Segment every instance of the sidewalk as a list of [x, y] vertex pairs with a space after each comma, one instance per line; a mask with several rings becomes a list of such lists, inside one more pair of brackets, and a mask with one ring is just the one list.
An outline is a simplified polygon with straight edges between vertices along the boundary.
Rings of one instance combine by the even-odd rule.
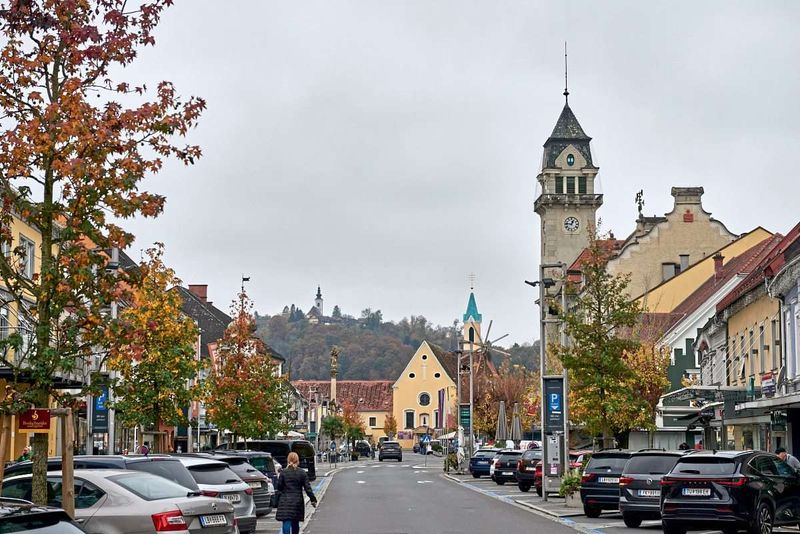
[[498, 494], [502, 487], [487, 489], [479, 486], [476, 480], [469, 473], [459, 474], [452, 472], [443, 474], [445, 477], [466, 486], [475, 491], [486, 494], [507, 502], [512, 502], [531, 509], [543, 514], [556, 518], [563, 518], [583, 516], [583, 511], [581, 507], [567, 507], [565, 498], [550, 494], [547, 501], [533, 493], [512, 492], [509, 494]]

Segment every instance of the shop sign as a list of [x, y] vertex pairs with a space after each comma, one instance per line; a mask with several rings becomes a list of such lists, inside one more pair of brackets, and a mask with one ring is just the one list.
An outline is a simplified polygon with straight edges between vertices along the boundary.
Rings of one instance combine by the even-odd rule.
[[25, 433], [48, 433], [50, 429], [50, 409], [31, 409], [18, 415], [18, 421], [19, 431]]
[[776, 385], [774, 376], [772, 372], [768, 372], [761, 375], [762, 394], [767, 397], [771, 397], [775, 395], [776, 391]]

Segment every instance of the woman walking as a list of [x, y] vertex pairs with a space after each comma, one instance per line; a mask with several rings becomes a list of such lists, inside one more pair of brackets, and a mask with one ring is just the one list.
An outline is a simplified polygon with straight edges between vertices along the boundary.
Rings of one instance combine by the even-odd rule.
[[287, 459], [287, 467], [283, 469], [279, 478], [277, 488], [280, 494], [276, 516], [276, 520], [283, 521], [282, 534], [299, 534], [299, 523], [305, 519], [305, 512], [303, 490], [309, 497], [312, 505], [316, 507], [317, 501], [310, 486], [306, 472], [298, 467], [299, 457], [297, 453], [290, 452]]

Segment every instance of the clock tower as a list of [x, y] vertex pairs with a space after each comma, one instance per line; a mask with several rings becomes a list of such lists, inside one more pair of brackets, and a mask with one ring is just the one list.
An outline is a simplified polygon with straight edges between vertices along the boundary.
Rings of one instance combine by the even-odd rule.
[[594, 229], [596, 222], [596, 211], [602, 204], [602, 195], [595, 192], [595, 179], [599, 169], [593, 162], [590, 147], [591, 138], [586, 134], [577, 120], [567, 101], [550, 136], [545, 143], [541, 171], [537, 178], [540, 193], [533, 206], [541, 221], [541, 263], [546, 264], [562, 262], [569, 266], [588, 245], [590, 232]]

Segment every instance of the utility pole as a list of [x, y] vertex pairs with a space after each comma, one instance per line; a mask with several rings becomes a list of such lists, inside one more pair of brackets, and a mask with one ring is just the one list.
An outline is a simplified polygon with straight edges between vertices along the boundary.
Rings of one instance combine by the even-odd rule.
[[[107, 454], [115, 454], [115, 449], [116, 430], [115, 413], [113, 407], [110, 407], [108, 411], [108, 445]], [[116, 271], [119, 267], [119, 250], [116, 246], [111, 249], [111, 259], [106, 269]], [[118, 318], [118, 304], [116, 300], [113, 300], [110, 305], [111, 307], [111, 318], [113, 322]], [[109, 402], [113, 402], [113, 388], [109, 387], [108, 392], [108, 398]], [[110, 376], [112, 384], [116, 374], [113, 370]]]

